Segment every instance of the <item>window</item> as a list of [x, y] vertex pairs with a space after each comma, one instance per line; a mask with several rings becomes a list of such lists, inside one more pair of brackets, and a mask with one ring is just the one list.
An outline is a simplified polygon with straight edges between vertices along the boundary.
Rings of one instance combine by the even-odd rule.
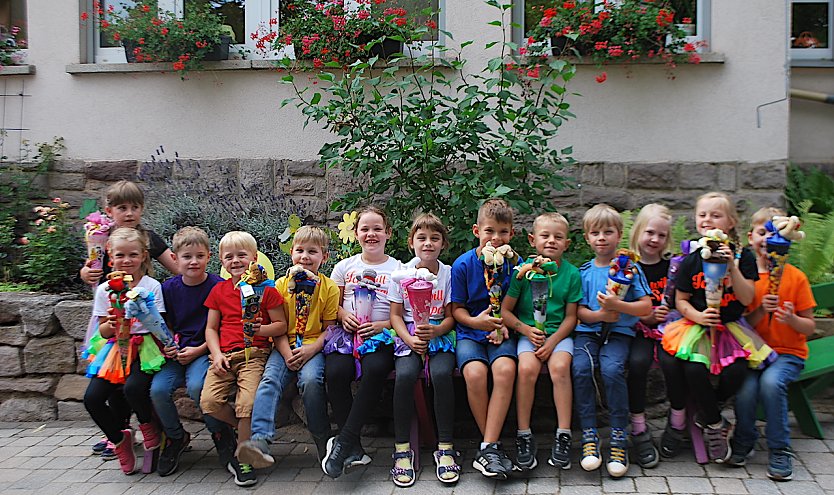
[[19, 29], [18, 33], [15, 36], [19, 46], [26, 47], [26, 41], [28, 41], [28, 27], [26, 7], [26, 0], [0, 0], [0, 25], [6, 32], [10, 32], [15, 27]]
[[834, 58], [834, 50], [832, 50], [832, 38], [834, 34], [832, 26], [832, 19], [834, 15], [834, 0], [791, 0], [791, 29], [790, 36], [791, 58], [795, 60], [818, 60]]
[[[679, 24], [689, 34], [685, 41], [693, 43], [700, 41], [706, 42], [705, 46], [697, 51], [709, 51], [711, 8], [711, 0], [669, 0], [676, 13], [675, 23]], [[515, 0], [513, 7], [513, 21], [516, 25], [513, 29], [513, 41], [523, 45], [527, 32], [538, 24], [542, 17], [542, 10], [553, 5], [554, 0]], [[601, 8], [603, 0], [595, 0], [595, 4]], [[616, 4], [618, 0], [607, 0], [612, 4]], [[685, 19], [691, 22], [684, 23]], [[581, 2], [586, 0], [577, 0]]]
[[[278, 17], [281, 0], [157, 0], [160, 12], [171, 12], [180, 17], [192, 6], [199, 4], [208, 4], [214, 11], [223, 15], [234, 34], [234, 40], [229, 52], [234, 59], [235, 54], [242, 53], [249, 59], [281, 57], [283, 53], [260, 54], [249, 34], [257, 32], [260, 26], [269, 26], [269, 19]], [[87, 60], [93, 60], [97, 63], [126, 63], [124, 49], [107, 39], [98, 29], [96, 23], [87, 23], [88, 30], [87, 41], [94, 49], [88, 51]], [[437, 11], [443, 9], [446, 0], [386, 0], [386, 5], [405, 8], [410, 12], [419, 12], [427, 8]], [[138, 0], [101, 0], [106, 16], [122, 15], [124, 9], [134, 6]], [[426, 39], [409, 47], [415, 54], [430, 52], [432, 44], [438, 40]], [[83, 0], [88, 4], [87, 11], [93, 11], [94, 0]], [[445, 29], [442, 14], [437, 20], [440, 29]], [[114, 8], [112, 12], [107, 12], [107, 7], [112, 4]], [[345, 0], [348, 5], [357, 0]], [[21, 2], [26, 0], [10, 0]]]

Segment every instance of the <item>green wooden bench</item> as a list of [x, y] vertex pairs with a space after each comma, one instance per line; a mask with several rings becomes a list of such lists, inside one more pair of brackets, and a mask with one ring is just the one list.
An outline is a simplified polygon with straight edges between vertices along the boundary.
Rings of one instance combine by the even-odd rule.
[[[814, 412], [810, 401], [812, 397], [825, 389], [834, 383], [834, 335], [813, 340], [808, 342], [809, 354], [805, 367], [797, 381], [790, 385], [788, 392], [789, 407], [794, 413], [802, 433], [820, 439], [824, 438], [823, 430]], [[812, 289], [818, 308], [834, 308], [834, 283], [814, 285]]]

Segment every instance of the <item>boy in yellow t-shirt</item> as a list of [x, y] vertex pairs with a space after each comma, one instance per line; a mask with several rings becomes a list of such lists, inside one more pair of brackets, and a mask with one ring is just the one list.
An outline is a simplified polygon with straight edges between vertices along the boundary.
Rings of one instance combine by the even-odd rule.
[[275, 435], [275, 414], [285, 388], [296, 377], [306, 413], [308, 428], [316, 445], [319, 461], [323, 457], [330, 432], [324, 376], [325, 362], [323, 352], [325, 328], [335, 323], [339, 306], [339, 288], [332, 280], [319, 272], [320, 266], [328, 257], [329, 236], [320, 228], [305, 225], [295, 233], [291, 255], [292, 263], [317, 276], [318, 281], [306, 307], [307, 317], [306, 328], [297, 329], [297, 293], [289, 288], [294, 277], [286, 276], [276, 280], [276, 288], [287, 303], [283, 305], [288, 321], [288, 331], [286, 337], [277, 337], [257, 391], [252, 416], [252, 434], [250, 440], [241, 444], [238, 449], [238, 457], [255, 468], [264, 468], [273, 465], [275, 461], [268, 448]]

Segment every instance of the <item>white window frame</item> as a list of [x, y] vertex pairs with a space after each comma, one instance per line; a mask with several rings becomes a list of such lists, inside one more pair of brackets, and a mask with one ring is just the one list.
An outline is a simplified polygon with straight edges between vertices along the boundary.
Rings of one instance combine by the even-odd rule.
[[[684, 40], [689, 43], [706, 42], [696, 50], [700, 53], [711, 51], [709, 44], [711, 37], [711, 6], [712, 0], [696, 0], [696, 35], [684, 37]], [[526, 45], [526, 38], [524, 30], [525, 0], [514, 0], [512, 11], [512, 22], [518, 26], [512, 28], [512, 40], [521, 46]], [[601, 11], [603, 2], [600, 0], [596, 0], [596, 9]], [[610, 3], [618, 3], [617, 0], [609, 0]]]
[[[834, 59], [834, 0], [790, 0], [789, 4], [790, 26], [788, 34], [789, 38], [788, 41], [790, 49], [790, 58], [793, 60], [830, 60]], [[794, 39], [790, 38], [793, 25], [792, 14], [794, 4], [800, 4], [803, 3], [828, 3], [828, 48], [792, 48], [793, 40]]]

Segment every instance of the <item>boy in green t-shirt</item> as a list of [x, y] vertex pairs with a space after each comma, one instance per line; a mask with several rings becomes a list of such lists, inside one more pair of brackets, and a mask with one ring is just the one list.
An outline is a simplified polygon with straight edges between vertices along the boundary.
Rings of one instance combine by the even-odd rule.
[[[514, 277], [502, 305], [502, 317], [506, 326], [518, 333], [518, 374], [516, 394], [518, 432], [517, 437], [517, 464], [524, 470], [531, 470], [537, 466], [535, 441], [530, 428], [531, 414], [536, 384], [542, 365], [546, 363], [553, 385], [553, 396], [558, 418], [549, 464], [564, 469], [570, 469], [571, 421], [572, 396], [571, 367], [573, 348], [572, 333], [577, 323], [577, 308], [582, 296], [580, 272], [576, 267], [561, 259], [570, 242], [568, 236], [569, 226], [565, 217], [557, 213], [544, 213], [535, 219], [532, 233], [528, 235], [528, 240], [539, 256], [549, 258], [553, 263], [542, 264], [543, 275], [530, 271], [520, 278]], [[533, 307], [539, 308], [540, 304], [534, 304], [533, 285], [538, 277], [547, 299], [543, 325], [541, 319], [537, 328]], [[534, 263], [531, 257], [525, 264]]]

